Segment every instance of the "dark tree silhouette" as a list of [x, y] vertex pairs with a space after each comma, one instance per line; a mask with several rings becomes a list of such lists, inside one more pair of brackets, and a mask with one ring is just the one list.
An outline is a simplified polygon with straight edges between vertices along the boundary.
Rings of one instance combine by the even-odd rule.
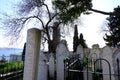
[[78, 30], [77, 25], [75, 25], [74, 30], [73, 43], [73, 52], [76, 52], [78, 46], [80, 45], [84, 48], [88, 48], [86, 43], [83, 37], [83, 36], [82, 32], [78, 38]]
[[82, 32], [79, 37], [79, 41], [78, 44], [79, 44], [84, 48], [88, 48], [86, 43], [83, 37], [83, 36]]
[[74, 28], [74, 32], [73, 43], [73, 52], [76, 52], [78, 44], [78, 29], [76, 24]]
[[[120, 47], [120, 16], [110, 15], [107, 19], [108, 22], [107, 25], [109, 33], [108, 35], [106, 32], [104, 39], [107, 43], [105, 43], [109, 46], [114, 47]], [[114, 8], [114, 13], [120, 13], [120, 6], [116, 7], [118, 8]]]

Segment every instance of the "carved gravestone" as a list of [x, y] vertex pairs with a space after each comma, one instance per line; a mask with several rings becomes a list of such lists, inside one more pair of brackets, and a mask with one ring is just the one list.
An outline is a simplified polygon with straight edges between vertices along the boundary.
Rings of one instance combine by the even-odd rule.
[[79, 58], [82, 60], [84, 56], [84, 52], [82, 51], [84, 51], [82, 46], [80, 44], [77, 48], [76, 54], [79, 54]]
[[47, 80], [47, 71], [48, 73], [47, 64], [47, 59], [44, 53], [43, 55], [43, 52], [40, 52], [39, 58], [38, 71], [38, 75], [37, 73], [38, 77], [37, 80]]
[[[102, 68], [103, 74], [107, 74], [108, 75], [103, 75], [103, 80], [110, 80], [110, 74], [109, 76], [110, 72], [111, 69], [111, 74], [114, 74], [113, 65], [113, 60], [112, 56], [113, 52], [112, 53], [112, 48], [111, 48], [107, 46], [103, 48], [102, 58], [106, 60], [102, 60]], [[111, 80], [114, 80], [115, 79], [114, 76], [111, 76]], [[110, 63], [110, 67], [109, 66]], [[107, 62], [108, 62], [108, 63], [107, 64]], [[110, 68], [110, 70], [109, 69]]]
[[26, 49], [25, 59], [24, 72], [23, 80], [37, 80], [38, 67], [39, 55], [40, 48], [41, 38], [41, 31], [35, 28], [31, 28], [33, 29], [29, 29], [27, 33], [27, 36]]
[[49, 59], [49, 74], [51, 79], [54, 79], [55, 75], [55, 66], [54, 62], [55, 62], [52, 52]]
[[[113, 66], [115, 75], [120, 75], [120, 49], [117, 49], [113, 54], [112, 58], [113, 56]], [[115, 76], [115, 80], [118, 80], [118, 77], [120, 80], [120, 76]]]
[[66, 42], [65, 41], [61, 41], [57, 47], [56, 52], [56, 69], [57, 73], [56, 71], [57, 75], [57, 80], [64, 80], [64, 60], [68, 53], [68, 49], [66, 45]]
[[93, 45], [91, 50], [90, 53], [89, 57], [90, 57], [95, 60], [100, 58], [101, 52], [101, 51], [98, 44], [94, 44], [96, 45]]
[[[93, 62], [93, 63], [98, 59], [101, 57], [101, 53], [102, 53], [101, 49], [100, 49], [98, 44], [94, 44], [96, 45], [93, 45], [91, 50], [90, 53], [89, 58], [90, 56], [90, 58]], [[101, 69], [101, 66], [100, 61], [97, 61], [95, 65], [94, 65], [96, 70]]]

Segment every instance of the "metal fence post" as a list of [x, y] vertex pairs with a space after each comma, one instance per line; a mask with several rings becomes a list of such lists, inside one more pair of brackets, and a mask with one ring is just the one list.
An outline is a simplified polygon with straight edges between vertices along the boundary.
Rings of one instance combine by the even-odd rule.
[[88, 75], [88, 57], [87, 60], [87, 80], [89, 80]]
[[119, 59], [117, 57], [117, 69], [118, 73], [117, 77], [118, 75], [118, 80], [120, 80], [120, 76], [119, 67]]

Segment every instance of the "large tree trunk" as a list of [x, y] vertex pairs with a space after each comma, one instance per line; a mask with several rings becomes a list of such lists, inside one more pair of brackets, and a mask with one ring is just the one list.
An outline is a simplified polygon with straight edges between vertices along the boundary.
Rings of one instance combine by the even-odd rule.
[[48, 43], [49, 52], [52, 53], [50, 52], [55, 53], [56, 53], [56, 48], [60, 41], [60, 32], [59, 23], [57, 22], [55, 23], [54, 24], [53, 29], [52, 40], [49, 40]]

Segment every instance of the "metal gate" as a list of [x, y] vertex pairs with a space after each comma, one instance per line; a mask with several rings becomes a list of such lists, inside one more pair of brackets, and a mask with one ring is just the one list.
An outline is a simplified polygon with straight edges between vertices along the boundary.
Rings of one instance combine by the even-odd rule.
[[[81, 59], [79, 56], [79, 54], [75, 54], [77, 55], [73, 55], [69, 57], [67, 57], [64, 61], [64, 80], [104, 80], [104, 77], [102, 76], [110, 76], [108, 77], [109, 79], [107, 80], [112, 80], [112, 77], [116, 77], [115, 80], [120, 80], [120, 72], [119, 67], [120, 69], [119, 64], [119, 59], [116, 60], [117, 66], [117, 68], [118, 72], [114, 74], [111, 73], [111, 66], [109, 61], [105, 59], [101, 58], [95, 60], [91, 60], [91, 59], [84, 57], [86, 58]], [[108, 68], [106, 69], [108, 69], [108, 73], [106, 74], [103, 73], [103, 71], [102, 64], [104, 63], [106, 64]], [[87, 70], [84, 70], [85, 69]]]
[[64, 76], [65, 79], [63, 80], [83, 80], [83, 74], [82, 69], [83, 71], [82, 61], [79, 57], [78, 53], [77, 55], [71, 56], [72, 57], [67, 57], [64, 61], [64, 67], [65, 71], [64, 69], [65, 78]]

